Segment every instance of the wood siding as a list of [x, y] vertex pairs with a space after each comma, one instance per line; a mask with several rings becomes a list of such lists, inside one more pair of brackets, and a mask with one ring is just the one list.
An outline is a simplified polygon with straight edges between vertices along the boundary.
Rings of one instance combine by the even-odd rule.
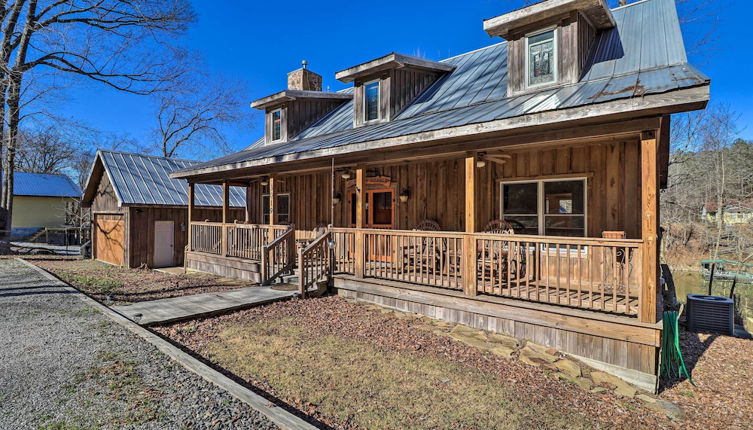
[[[561, 176], [580, 176], [587, 177], [588, 237], [601, 237], [604, 230], [624, 230], [628, 238], [640, 238], [640, 157], [638, 141], [611, 141], [597, 144], [539, 147], [504, 152], [511, 157], [505, 164], [487, 162], [486, 167], [476, 169], [477, 182], [476, 199], [477, 229], [482, 229], [487, 222], [500, 216], [500, 181], [551, 178]], [[423, 162], [412, 162], [367, 168], [366, 188], [370, 187], [368, 179], [375, 177], [389, 177], [392, 183], [378, 187], [388, 187], [395, 191], [395, 229], [413, 230], [423, 219], [434, 219], [446, 231], [465, 231], [464, 211], [465, 181], [464, 158]], [[297, 230], [309, 230], [330, 224], [331, 171], [282, 176], [277, 181], [277, 193], [290, 193], [291, 222], [295, 224]], [[350, 227], [349, 198], [355, 172], [351, 171], [351, 180], [342, 179], [339, 170], [335, 176], [335, 193], [340, 195], [340, 203], [335, 206], [333, 225], [340, 227]], [[250, 184], [248, 198], [250, 222], [262, 223], [261, 196], [267, 190], [257, 182]], [[397, 197], [405, 189], [409, 195], [409, 202], [401, 203]]]
[[[183, 264], [185, 248], [187, 244], [188, 234], [187, 207], [143, 206], [131, 206], [129, 210], [129, 255], [128, 260], [130, 267], [140, 267], [144, 265], [148, 267], [154, 267], [154, 227], [156, 221], [174, 221], [174, 264], [179, 266]], [[220, 208], [196, 207], [193, 214], [194, 220], [206, 220], [220, 222], [222, 217], [222, 212]], [[244, 220], [245, 214], [244, 209], [234, 208], [230, 212], [230, 222]]]
[[421, 93], [433, 83], [436, 81], [439, 75], [436, 73], [410, 69], [398, 69], [391, 72], [389, 88], [390, 92], [389, 109], [388, 116], [390, 119], [395, 117], [417, 97]]

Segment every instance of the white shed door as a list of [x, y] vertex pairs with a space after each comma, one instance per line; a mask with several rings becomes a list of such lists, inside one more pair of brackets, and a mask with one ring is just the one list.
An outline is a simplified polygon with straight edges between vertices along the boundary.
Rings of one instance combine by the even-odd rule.
[[154, 261], [153, 263], [155, 267], [168, 267], [174, 265], [174, 261], [173, 257], [174, 253], [174, 221], [155, 221], [154, 232]]

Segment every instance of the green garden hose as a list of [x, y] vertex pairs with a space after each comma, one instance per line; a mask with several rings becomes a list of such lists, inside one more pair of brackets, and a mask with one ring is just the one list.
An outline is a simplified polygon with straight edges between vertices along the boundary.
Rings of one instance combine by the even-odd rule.
[[684, 374], [693, 386], [695, 385], [690, 374], [685, 365], [680, 347], [679, 332], [679, 313], [676, 311], [666, 311], [663, 316], [663, 323], [661, 374], [667, 380], [675, 377], [680, 378]]

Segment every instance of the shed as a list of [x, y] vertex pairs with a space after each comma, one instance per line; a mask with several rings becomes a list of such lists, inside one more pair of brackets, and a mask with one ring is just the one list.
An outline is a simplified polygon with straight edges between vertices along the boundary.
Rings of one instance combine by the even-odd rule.
[[[187, 243], [187, 183], [183, 180], [170, 178], [169, 174], [176, 170], [193, 166], [197, 161], [175, 159], [115, 151], [98, 150], [84, 190], [82, 201], [83, 206], [91, 208], [92, 218], [92, 254], [94, 259], [124, 267], [169, 267], [183, 264], [184, 250]], [[195, 188], [195, 218], [210, 221], [221, 221], [223, 216], [223, 190], [221, 186], [203, 185]], [[245, 220], [245, 189], [229, 186], [229, 198], [228, 219], [232, 222]]]
[[46, 227], [62, 227], [71, 224], [71, 215], [81, 194], [81, 189], [67, 176], [60, 174], [54, 174], [14, 172], [14, 199], [12, 225], [12, 237], [19, 238], [29, 236]]

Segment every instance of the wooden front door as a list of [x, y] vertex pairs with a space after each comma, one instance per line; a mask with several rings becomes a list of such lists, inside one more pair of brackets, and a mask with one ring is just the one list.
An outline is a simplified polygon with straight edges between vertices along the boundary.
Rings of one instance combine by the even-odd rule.
[[125, 239], [125, 221], [121, 215], [96, 215], [94, 221], [94, 240], [95, 250], [94, 255], [96, 259], [102, 261], [121, 266], [124, 264]]
[[[395, 225], [395, 194], [393, 189], [389, 188], [383, 188], [381, 189], [372, 189], [364, 191], [364, 204], [365, 208], [364, 221], [364, 228], [387, 229], [393, 229]], [[392, 261], [393, 248], [390, 243], [377, 243], [373, 240], [369, 240], [366, 244], [369, 260], [387, 262]], [[351, 226], [355, 228], [356, 212], [356, 193], [351, 191], [350, 202]]]

